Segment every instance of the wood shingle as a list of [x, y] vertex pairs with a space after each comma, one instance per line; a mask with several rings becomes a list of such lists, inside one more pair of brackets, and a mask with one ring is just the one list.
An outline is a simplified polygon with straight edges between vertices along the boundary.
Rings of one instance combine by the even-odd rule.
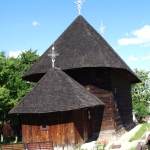
[[70, 77], [65, 73], [59, 69], [53, 68], [51, 68], [42, 78], [29, 93], [27, 93], [25, 97], [23, 97], [21, 101], [9, 112], [12, 113], [45, 113], [61, 111], [66, 111], [83, 108], [92, 107], [100, 105], [104, 105], [104, 103], [100, 101], [101, 100], [91, 94], [81, 85]]
[[[62, 69], [63, 70], [79, 68], [90, 67], [106, 67], [126, 70], [130, 73], [132, 77], [131, 82], [133, 83], [138, 82], [140, 81], [132, 71], [122, 59], [96, 30], [80, 15], [75, 19], [72, 23], [61, 35], [54, 43], [55, 45], [55, 49], [59, 54], [56, 61], [55, 62], [55, 66]], [[52, 45], [51, 45], [34, 65], [24, 74], [23, 79], [30, 81], [37, 82], [51, 67], [52, 66], [50, 57], [48, 57], [48, 55], [52, 49]]]

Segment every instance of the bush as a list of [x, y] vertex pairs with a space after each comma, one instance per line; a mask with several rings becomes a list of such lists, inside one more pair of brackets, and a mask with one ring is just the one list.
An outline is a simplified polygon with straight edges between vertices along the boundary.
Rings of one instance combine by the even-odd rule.
[[148, 115], [149, 113], [148, 108], [142, 103], [137, 103], [134, 108], [134, 110], [139, 117], [144, 117]]

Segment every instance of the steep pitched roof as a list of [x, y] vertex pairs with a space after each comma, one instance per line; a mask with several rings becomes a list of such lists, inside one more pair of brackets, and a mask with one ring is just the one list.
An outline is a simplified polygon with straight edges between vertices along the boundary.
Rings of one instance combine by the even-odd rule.
[[60, 111], [65, 111], [77, 109], [82, 108], [91, 107], [99, 105], [104, 105], [104, 103], [99, 99], [93, 95], [88, 92], [84, 87], [70, 77], [62, 71], [59, 69], [53, 68], [49, 70], [28, 94], [24, 97], [22, 99], [10, 112], [11, 113], [46, 113]]
[[[55, 66], [62, 69], [62, 70], [78, 68], [89, 67], [107, 67], [123, 69], [128, 70], [134, 77], [134, 82], [139, 81], [135, 75], [132, 71], [127, 65], [112, 48], [98, 32], [80, 15], [73, 22], [55, 42], [55, 49], [59, 54], [59, 56], [55, 59], [57, 59], [55, 62]], [[33, 66], [24, 74], [23, 79], [35, 82], [39, 80], [51, 67], [51, 59], [48, 55], [52, 49], [52, 45], [51, 45]]]

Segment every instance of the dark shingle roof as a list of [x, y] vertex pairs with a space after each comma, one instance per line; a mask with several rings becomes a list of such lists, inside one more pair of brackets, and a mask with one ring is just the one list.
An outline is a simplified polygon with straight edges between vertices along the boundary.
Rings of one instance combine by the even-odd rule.
[[44, 113], [60, 111], [65, 111], [77, 109], [82, 108], [91, 107], [100, 105], [104, 105], [104, 103], [99, 99], [93, 95], [88, 92], [84, 87], [70, 77], [62, 71], [59, 69], [53, 68], [49, 70], [28, 94], [24, 97], [22, 99], [10, 112], [11, 113]]
[[[62, 70], [78, 68], [89, 67], [107, 67], [124, 69], [129, 71], [134, 77], [134, 82], [139, 82], [139, 80], [132, 71], [126, 64], [112, 48], [96, 30], [81, 16], [78, 16], [73, 22], [64, 32], [55, 42], [55, 49], [59, 54], [60, 55], [56, 58], [55, 65], [55, 66], [62, 69]], [[46, 51], [28, 71], [24, 74], [23, 79], [31, 81], [36, 82], [51, 68], [51, 59], [48, 55], [52, 48], [52, 44]]]

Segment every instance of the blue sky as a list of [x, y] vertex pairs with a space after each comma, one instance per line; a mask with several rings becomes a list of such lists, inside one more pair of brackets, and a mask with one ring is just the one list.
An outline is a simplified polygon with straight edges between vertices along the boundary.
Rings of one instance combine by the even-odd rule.
[[[21, 51], [32, 49], [33, 50], [38, 50], [38, 53], [41, 54], [53, 43], [72, 22], [78, 15], [78, 10], [76, 4], [73, 3], [77, 0], [54, 0], [56, 1], [48, 0], [3, 0], [0, 4], [0, 51], [5, 51], [10, 56], [15, 56]], [[105, 39], [132, 69], [139, 69], [150, 70], [150, 10], [149, 8], [150, 4], [149, 0], [140, 1], [142, 0], [133, 0], [129, 1], [125, 0], [93, 0], [86, 0], [82, 7], [81, 11], [81, 15], [99, 32], [101, 20], [106, 28], [104, 35]]]

